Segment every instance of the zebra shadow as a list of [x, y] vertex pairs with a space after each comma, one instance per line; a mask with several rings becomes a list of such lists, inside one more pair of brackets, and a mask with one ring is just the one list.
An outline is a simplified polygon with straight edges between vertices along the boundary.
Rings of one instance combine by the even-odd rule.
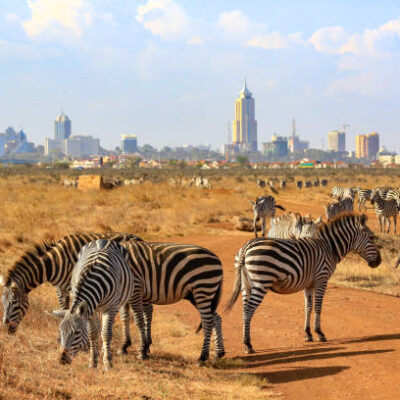
[[397, 334], [390, 334], [374, 335], [362, 337], [358, 338], [350, 339], [337, 340], [336, 343], [341, 344], [341, 343], [346, 344], [358, 343], [369, 342], [379, 341], [394, 340], [400, 339], [400, 335], [399, 333]]
[[274, 372], [258, 373], [251, 374], [261, 379], [263, 378], [267, 380], [270, 384], [280, 384], [309, 379], [314, 379], [337, 374], [345, 370], [351, 368], [348, 366], [333, 366], [329, 367], [298, 367], [291, 369], [275, 371]]
[[301, 350], [283, 351], [265, 354], [257, 354], [241, 357], [236, 357], [243, 362], [242, 368], [251, 368], [263, 366], [267, 366], [293, 363], [317, 360], [332, 359], [336, 358], [357, 356], [386, 353], [394, 351], [394, 349], [366, 350], [352, 351], [345, 351], [344, 347], [324, 347], [320, 348], [317, 348]]

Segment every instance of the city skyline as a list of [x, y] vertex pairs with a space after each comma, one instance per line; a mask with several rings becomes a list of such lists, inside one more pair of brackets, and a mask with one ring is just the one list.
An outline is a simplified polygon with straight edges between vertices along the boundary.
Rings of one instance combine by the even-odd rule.
[[35, 143], [43, 143], [44, 137], [51, 136], [54, 117], [63, 107], [70, 116], [79, 132], [88, 132], [99, 139], [105, 148], [114, 148], [125, 131], [137, 134], [141, 143], [149, 143], [156, 147], [208, 142], [218, 149], [226, 140], [226, 122], [232, 120], [232, 101], [246, 76], [257, 102], [258, 142], [265, 142], [274, 133], [289, 136], [292, 116], [296, 117], [299, 135], [314, 148], [321, 148], [327, 131], [338, 129], [344, 124], [351, 125], [346, 133], [349, 150], [355, 150], [355, 135], [378, 131], [384, 145], [400, 153], [400, 137], [397, 133], [397, 111], [399, 106], [400, 58], [400, 5], [392, 1], [364, 1], [362, 9], [355, 3], [339, 1], [329, 5], [314, 1], [294, 5], [286, 0], [279, 4], [257, 1], [244, 5], [240, 1], [200, 2], [164, 0], [127, 2], [121, 1], [61, 0], [56, 11], [51, 0], [20, 0], [0, 5], [0, 54], [1, 68], [0, 125], [4, 129], [10, 125], [24, 129]]

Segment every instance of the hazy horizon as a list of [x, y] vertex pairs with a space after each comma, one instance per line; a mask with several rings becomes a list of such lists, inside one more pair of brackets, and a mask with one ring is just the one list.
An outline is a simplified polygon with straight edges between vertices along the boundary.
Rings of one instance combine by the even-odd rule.
[[121, 134], [137, 134], [139, 146], [147, 143], [156, 147], [210, 143], [213, 148], [218, 148], [227, 141], [227, 123], [234, 118], [234, 104], [245, 78], [255, 100], [259, 148], [275, 134], [290, 135], [292, 117], [296, 117], [297, 133], [314, 148], [321, 148], [323, 139], [326, 148], [328, 131], [342, 128], [343, 123], [349, 124], [346, 147], [354, 150], [354, 135], [379, 131], [382, 144], [400, 153], [400, 137], [397, 133], [400, 84], [400, 3], [393, 1], [372, 2], [340, 1], [254, 1], [247, 5], [239, 1], [161, 0], [124, 1], [110, 0], [57, 0], [57, 6], [53, 0], [16, 0], [0, 6], [0, 132], [11, 126], [24, 129], [30, 141], [43, 145], [45, 136], [53, 137], [54, 119], [63, 110], [72, 120], [72, 134], [89, 134], [99, 138], [103, 148], [113, 148], [120, 144]]

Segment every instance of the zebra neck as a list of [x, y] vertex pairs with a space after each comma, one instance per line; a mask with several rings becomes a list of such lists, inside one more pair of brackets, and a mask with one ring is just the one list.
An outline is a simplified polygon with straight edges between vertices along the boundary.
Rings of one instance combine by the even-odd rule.
[[351, 250], [353, 246], [353, 238], [342, 230], [338, 227], [334, 225], [329, 226], [325, 226], [321, 231], [321, 235], [324, 241], [330, 250], [330, 254], [336, 263], [339, 263]]
[[86, 297], [80, 296], [75, 298], [70, 310], [71, 315], [78, 307], [83, 301], [87, 301], [86, 302], [88, 306], [88, 318], [89, 318], [93, 315], [94, 311], [97, 307], [98, 304], [93, 303], [93, 299], [89, 299]]

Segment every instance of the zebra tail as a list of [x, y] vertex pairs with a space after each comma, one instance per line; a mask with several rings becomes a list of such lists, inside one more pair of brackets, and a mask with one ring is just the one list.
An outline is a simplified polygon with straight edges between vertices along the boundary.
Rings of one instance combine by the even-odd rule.
[[279, 205], [275, 205], [275, 207], [280, 209], [284, 211], [285, 211], [285, 208]]

